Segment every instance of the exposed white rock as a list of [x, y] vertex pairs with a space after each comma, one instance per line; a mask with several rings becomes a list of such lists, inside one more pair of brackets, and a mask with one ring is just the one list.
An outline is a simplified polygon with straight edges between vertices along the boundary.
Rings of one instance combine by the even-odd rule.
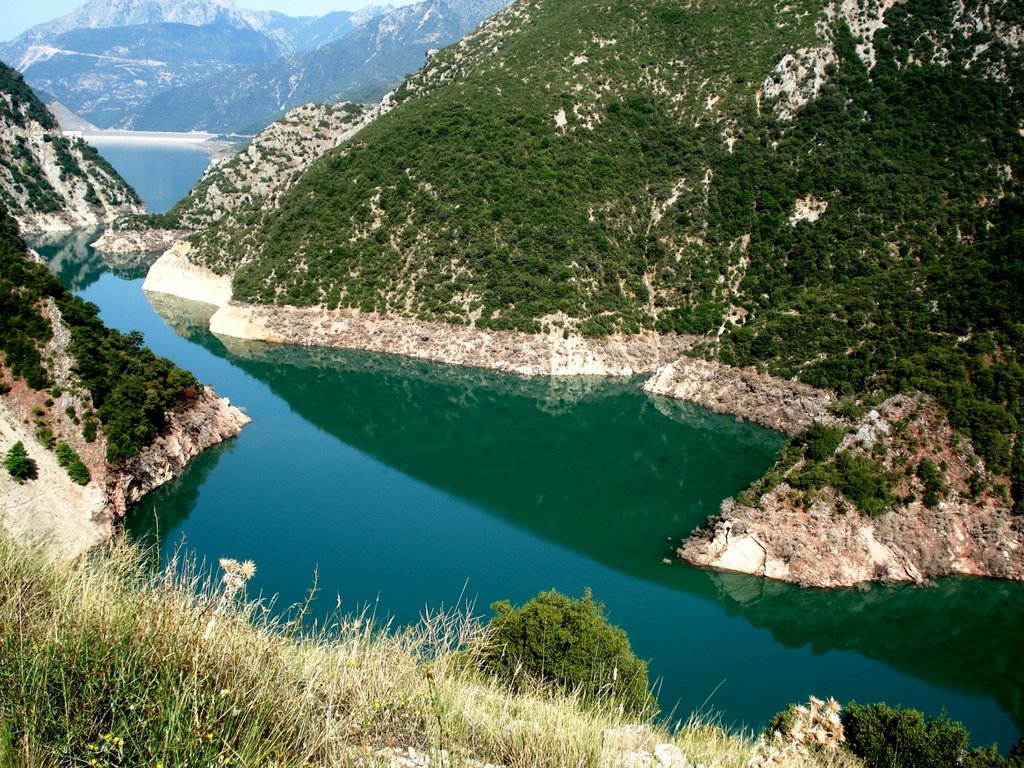
[[750, 369], [733, 368], [717, 362], [687, 358], [682, 358], [660, 368], [643, 386], [645, 391], [692, 402], [716, 412], [740, 415], [746, 419], [770, 428], [790, 433], [800, 432], [816, 419], [824, 416], [830, 403], [835, 399], [833, 394], [799, 382], [789, 381]]
[[798, 199], [794, 202], [794, 208], [788, 220], [789, 224], [793, 226], [802, 221], [811, 223], [816, 222], [827, 209], [829, 204], [828, 200], [817, 200], [812, 193], [804, 198]]
[[230, 302], [230, 279], [191, 263], [187, 257], [191, 246], [184, 241], [163, 255], [150, 270], [143, 287], [147, 291], [167, 294], [219, 306], [209, 322], [212, 333], [236, 338], [311, 346], [351, 348], [390, 353], [447, 363], [505, 371], [522, 375], [577, 376], [581, 375], [626, 376], [648, 373], [676, 359], [693, 345], [694, 338], [653, 332], [595, 338], [565, 335], [556, 326], [547, 334], [530, 334], [502, 331], [488, 331], [465, 326], [428, 322], [349, 309], [300, 308], [283, 306], [243, 305]]
[[143, 290], [174, 295], [194, 301], [220, 306], [224, 306], [231, 300], [231, 277], [218, 275], [211, 270], [194, 264], [188, 258], [192, 245], [186, 241], [181, 241], [161, 256], [151, 267], [143, 284]]
[[[985, 473], [966, 441], [954, 443], [947, 415], [926, 397], [904, 395], [891, 397], [864, 417], [839, 447], [856, 455], [883, 456], [882, 469], [896, 478], [893, 507], [873, 518], [860, 512], [831, 485], [813, 493], [798, 490], [783, 482], [760, 495], [753, 504], [728, 499], [707, 527], [694, 532], [677, 551], [681, 558], [693, 564], [778, 579], [815, 587], [844, 587], [872, 581], [914, 581], [954, 574], [1024, 580], [1024, 528], [1000, 493], [985, 493], [973, 500], [970, 493], [971, 476]], [[945, 489], [937, 507], [924, 506], [922, 484], [915, 474], [896, 470], [915, 466], [926, 455], [942, 465]], [[871, 448], [881, 441], [886, 450], [875, 454]], [[903, 425], [899, 434], [889, 426], [898, 421]], [[871, 435], [867, 442], [861, 442], [861, 434]]]

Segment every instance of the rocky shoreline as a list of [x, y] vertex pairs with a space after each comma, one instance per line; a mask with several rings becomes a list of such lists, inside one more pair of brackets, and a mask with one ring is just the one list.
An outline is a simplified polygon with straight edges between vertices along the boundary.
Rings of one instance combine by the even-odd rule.
[[[0, 470], [0, 524], [21, 540], [50, 547], [54, 552], [71, 558], [109, 539], [131, 505], [148, 493], [181, 473], [188, 462], [205, 450], [238, 434], [251, 419], [207, 387], [184, 410], [166, 413], [167, 425], [162, 433], [136, 457], [114, 465], [106, 462], [104, 438], [87, 443], [73, 414], [82, 411], [78, 385], [67, 348], [71, 337], [52, 299], [42, 308], [54, 331], [46, 347], [47, 367], [56, 387], [42, 391], [29, 388], [24, 381], [0, 368], [0, 379], [9, 383], [9, 391], [0, 398], [0, 455], [5, 455], [12, 444], [21, 441], [36, 466], [37, 477], [21, 484]], [[72, 446], [88, 469], [91, 480], [84, 486], [74, 484], [59, 464], [53, 450], [42, 443], [34, 424], [42, 418], [51, 434]]]
[[157, 229], [125, 230], [118, 230], [109, 227], [91, 246], [97, 251], [105, 254], [118, 255], [152, 254], [163, 253], [185, 238], [189, 233], [185, 230]]
[[734, 368], [717, 362], [691, 358], [681, 358], [660, 368], [643, 386], [644, 391], [695, 403], [715, 412], [736, 415], [770, 429], [792, 435], [801, 432], [815, 420], [824, 417], [835, 398], [833, 394], [796, 381], [790, 381], [751, 369]]
[[107, 209], [96, 207], [83, 207], [46, 213], [34, 212], [21, 213], [15, 216], [22, 237], [35, 237], [48, 234], [68, 233], [74, 231], [91, 229], [104, 224], [109, 224], [118, 217], [143, 212], [141, 206], [123, 206]]
[[[827, 410], [836, 399], [832, 393], [756, 371], [685, 357], [697, 339], [651, 333], [594, 339], [564, 338], [561, 332], [535, 335], [490, 331], [349, 310], [242, 305], [231, 301], [231, 280], [189, 261], [190, 244], [183, 241], [162, 256], [151, 268], [143, 289], [213, 305], [209, 330], [223, 337], [307, 346], [353, 348], [530, 376], [621, 375], [653, 374], [643, 387], [648, 393], [683, 400], [795, 436], [816, 420], [837, 421]], [[926, 508], [920, 501], [906, 504], [876, 519], [844, 510], [848, 504], [834, 489], [826, 489], [809, 502], [785, 483], [762, 494], [755, 505], [745, 506], [730, 498], [708, 526], [694, 531], [677, 552], [681, 558], [692, 564], [818, 587], [847, 587], [871, 581], [922, 581], [937, 576], [961, 574], [1024, 580], [1024, 522], [1010, 515], [1006, 504], [990, 494], [983, 503], [969, 496], [969, 477], [979, 464], [970, 448], [955, 452], [953, 431], [935, 407], [906, 397], [889, 402], [875, 421], [850, 429], [849, 447], [882, 429], [881, 424], [909, 418], [904, 411], [913, 411], [919, 423], [930, 427], [915, 437], [932, 452], [936, 462], [950, 462], [948, 492], [938, 510]], [[891, 458], [899, 456], [901, 448], [892, 445]], [[908, 475], [906, 495], [915, 480]]]
[[[759, 494], [752, 504], [729, 499], [724, 502], [720, 514], [685, 539], [676, 554], [692, 565], [754, 575], [819, 588], [848, 587], [870, 582], [922, 582], [935, 577], [958, 575], [1024, 580], [1024, 517], [1013, 515], [1006, 497], [997, 490], [995, 479], [988, 475], [969, 442], [955, 436], [944, 413], [925, 396], [900, 395], [888, 399], [847, 431], [839, 450], [883, 456], [882, 468], [897, 479], [892, 508], [874, 518], [858, 512], [831, 485], [810, 493], [787, 482], [798, 463], [777, 486]], [[931, 508], [923, 502], [925, 491], [917, 469], [925, 458], [941, 473], [942, 493]], [[980, 479], [987, 490], [975, 491]]]

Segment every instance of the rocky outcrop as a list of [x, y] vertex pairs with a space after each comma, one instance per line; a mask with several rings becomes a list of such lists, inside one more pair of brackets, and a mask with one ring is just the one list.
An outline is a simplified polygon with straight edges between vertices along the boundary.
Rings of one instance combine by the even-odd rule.
[[[925, 397], [896, 396], [885, 402], [849, 429], [839, 449], [862, 455], [884, 456], [882, 467], [894, 481], [892, 506], [877, 518], [863, 515], [832, 485], [816, 491], [800, 490], [786, 481], [760, 494], [751, 505], [727, 499], [719, 515], [685, 541], [677, 554], [691, 564], [767, 577], [814, 587], [841, 587], [876, 581], [919, 581], [946, 575], [968, 575], [1024, 580], [1024, 518], [1012, 515], [1006, 500], [967, 441], [955, 436], [940, 408]], [[916, 469], [925, 458], [941, 472], [941, 494], [933, 507], [924, 505], [925, 489]], [[787, 479], [802, 468], [799, 462], [786, 475]]]
[[[136, 457], [114, 465], [105, 460], [106, 445], [102, 433], [92, 442], [85, 439], [77, 416], [92, 411], [92, 401], [73, 371], [73, 360], [67, 350], [72, 338], [53, 299], [48, 299], [41, 310], [54, 331], [44, 350], [47, 372], [54, 386], [44, 391], [34, 390], [0, 366], [0, 378], [9, 389], [0, 399], [0, 455], [5, 455], [13, 443], [21, 441], [36, 466], [36, 477], [20, 484], [0, 469], [0, 524], [21, 540], [50, 547], [57, 553], [72, 557], [109, 538], [129, 507], [144, 495], [179, 474], [190, 460], [206, 449], [237, 434], [251, 419], [207, 388], [182, 410], [166, 413], [166, 426], [160, 435]], [[90, 480], [84, 486], [75, 484], [58, 462], [52, 447], [55, 440], [68, 443], [89, 470]], [[49, 434], [50, 447], [44, 444], [43, 435]]]
[[108, 163], [94, 149], [79, 138], [65, 137], [51, 114], [25, 84], [20, 74], [0, 62], [0, 196], [9, 212], [18, 222], [22, 234], [37, 234], [92, 227], [129, 213], [140, 213], [145, 209], [137, 195]]
[[165, 252], [187, 236], [187, 231], [175, 229], [155, 229], [121, 230], [108, 228], [103, 233], [91, 246], [100, 253], [114, 255], [156, 254]]
[[190, 461], [205, 450], [238, 434], [251, 419], [229, 403], [228, 398], [220, 398], [208, 387], [186, 410], [167, 414], [168, 425], [164, 432], [137, 456], [108, 473], [106, 482], [107, 510], [115, 521], [122, 518], [130, 506], [149, 492], [179, 475]]
[[660, 368], [643, 386], [645, 391], [692, 402], [715, 412], [733, 414], [774, 430], [792, 434], [800, 432], [816, 419], [826, 415], [828, 406], [835, 400], [833, 394], [799, 382], [786, 380], [750, 369], [733, 368], [717, 362], [687, 358], [682, 358]]

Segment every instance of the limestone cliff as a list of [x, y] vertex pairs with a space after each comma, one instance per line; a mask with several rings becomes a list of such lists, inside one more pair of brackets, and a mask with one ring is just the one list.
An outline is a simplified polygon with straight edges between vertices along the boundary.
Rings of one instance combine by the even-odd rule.
[[26, 85], [17, 72], [0, 62], [0, 201], [16, 219], [23, 234], [71, 230], [110, 222], [119, 215], [142, 212], [144, 208], [136, 193], [92, 147], [79, 138], [66, 138], [51, 114]]
[[760, 480], [751, 493], [725, 501], [720, 514], [682, 544], [677, 554], [691, 564], [745, 573], [817, 587], [839, 587], [874, 581], [917, 581], [953, 574], [1024, 580], [1024, 517], [1012, 515], [1006, 493], [967, 440], [954, 434], [943, 412], [927, 396], [892, 397], [854, 423], [838, 422], [844, 434], [834, 456], [845, 453], [862, 461], [851, 465], [865, 479], [867, 461], [874, 461], [888, 488], [875, 491], [889, 500], [879, 514], [871, 516], [859, 512], [848, 496], [858, 491], [849, 479], [828, 471], [827, 463], [812, 467], [806, 456], [785, 469], [777, 464], [773, 481]]

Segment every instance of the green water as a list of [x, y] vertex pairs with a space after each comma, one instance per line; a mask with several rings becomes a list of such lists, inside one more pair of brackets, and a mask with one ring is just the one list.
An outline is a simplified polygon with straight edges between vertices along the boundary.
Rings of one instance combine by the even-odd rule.
[[182, 364], [246, 410], [254, 420], [239, 437], [197, 458], [181, 477], [143, 501], [128, 520], [131, 533], [143, 539], [158, 531], [164, 555], [180, 545], [211, 561], [219, 557], [253, 558], [259, 569], [253, 587], [286, 605], [303, 599], [317, 573], [318, 612], [370, 610], [403, 623], [415, 621], [422, 610], [474, 602], [480, 615], [494, 599], [522, 602], [551, 586], [577, 596], [589, 585], [661, 680], [659, 701], [682, 717], [703, 706], [729, 724], [759, 725], [788, 703], [814, 695], [912, 706], [965, 721], [977, 743], [1013, 744], [1024, 722], [1024, 584], [949, 578], [932, 586], [820, 592], [663, 562], [672, 544], [769, 465], [782, 440], [771, 432], [661, 398], [650, 398], [629, 381], [527, 379], [362, 353], [287, 348], [217, 339], [204, 330], [202, 306], [144, 296], [138, 268], [110, 268], [80, 240], [41, 248], [56, 270], [116, 328], [142, 330], [150, 347]]

